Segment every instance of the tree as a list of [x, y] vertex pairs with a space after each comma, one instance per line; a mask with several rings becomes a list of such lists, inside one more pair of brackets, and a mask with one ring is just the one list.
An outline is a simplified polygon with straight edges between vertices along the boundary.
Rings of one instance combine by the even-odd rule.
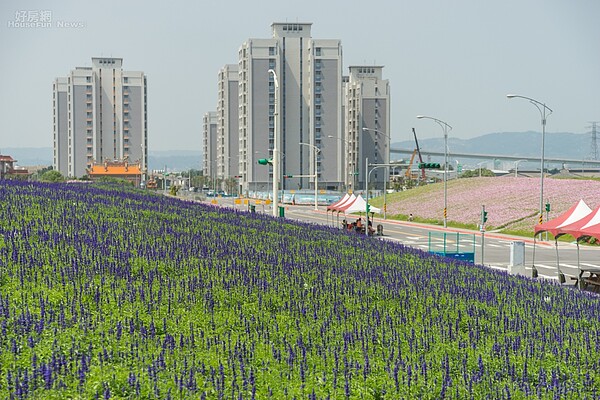
[[483, 176], [486, 177], [495, 177], [495, 176], [494, 172], [486, 168], [480, 168], [482, 169], [478, 169], [470, 170], [466, 171], [459, 176], [462, 178], [467, 178]]
[[50, 170], [50, 171], [45, 172], [41, 175], [40, 180], [44, 182], [62, 182], [65, 180], [62, 174], [58, 171], [54, 170]]
[[237, 189], [238, 185], [237, 179], [232, 177], [228, 177], [224, 182], [227, 193], [231, 195], [232, 194], [237, 193]]

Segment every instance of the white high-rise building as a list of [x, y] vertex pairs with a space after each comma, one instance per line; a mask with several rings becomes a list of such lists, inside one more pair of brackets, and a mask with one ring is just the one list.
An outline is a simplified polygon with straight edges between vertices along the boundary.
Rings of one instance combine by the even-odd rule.
[[147, 100], [146, 77], [143, 72], [122, 71], [122, 58], [92, 58], [92, 67], [77, 67], [66, 77], [60, 77], [55, 80], [53, 87], [53, 124], [54, 144], [53, 167], [64, 175], [70, 177], [80, 177], [86, 174], [91, 164], [117, 160], [119, 161], [138, 162], [143, 173], [147, 170]]
[[204, 156], [203, 161], [203, 172], [204, 176], [213, 179], [217, 178], [217, 163], [218, 159], [217, 154], [217, 135], [218, 129], [217, 127], [218, 123], [217, 112], [206, 112], [203, 118], [203, 152]]
[[[345, 169], [346, 186], [355, 191], [365, 190], [366, 168], [365, 162], [368, 158], [369, 164], [390, 164], [390, 142], [391, 138], [390, 125], [390, 94], [389, 81], [382, 77], [383, 66], [370, 66], [349, 66], [350, 74], [345, 83], [345, 103], [344, 107], [346, 132], [344, 143], [346, 148]], [[375, 168], [369, 176], [369, 188], [383, 189], [385, 181], [389, 175], [387, 168]]]
[[218, 72], [218, 91], [217, 114], [217, 129], [216, 148], [217, 178], [222, 179], [234, 178], [239, 175], [239, 147], [238, 86], [238, 65], [226, 65]]
[[[272, 23], [272, 39], [248, 39], [239, 49], [239, 169], [242, 191], [267, 190], [271, 188], [272, 168], [257, 164], [258, 159], [272, 157], [275, 132], [280, 136], [279, 149], [281, 156], [281, 175], [294, 177], [281, 180], [282, 189], [314, 189], [314, 175], [315, 161], [318, 177], [318, 187], [322, 189], [340, 189], [343, 185], [343, 154], [344, 148], [342, 114], [343, 95], [342, 76], [342, 49], [340, 40], [312, 39], [310, 23]], [[274, 77], [268, 70], [274, 70], [280, 87], [276, 94]]]

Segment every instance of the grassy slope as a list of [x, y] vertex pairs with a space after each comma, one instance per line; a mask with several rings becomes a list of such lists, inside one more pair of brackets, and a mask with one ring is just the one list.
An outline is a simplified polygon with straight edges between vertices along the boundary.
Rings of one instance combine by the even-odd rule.
[[[508, 177], [493, 178], [483, 177], [454, 180], [448, 181], [448, 220], [451, 225], [470, 227], [476, 227], [480, 219], [481, 206], [484, 205], [488, 214], [487, 228], [532, 234], [540, 204], [540, 182], [538, 178]], [[406, 191], [387, 195], [388, 218], [405, 219], [410, 212], [419, 220], [441, 223], [443, 214], [444, 198], [443, 183], [437, 183]], [[550, 219], [557, 217], [582, 198], [592, 209], [600, 204], [600, 182], [592, 180], [564, 179], [546, 178], [544, 182], [544, 204], [547, 200], [551, 205]], [[383, 205], [383, 197], [374, 199], [373, 204], [379, 207]]]
[[59, 185], [0, 186], [0, 281], [0, 398], [366, 398], [526, 398], [595, 398], [600, 388], [598, 369], [598, 298], [589, 294], [436, 257], [393, 243], [373, 240], [332, 229], [177, 201], [166, 197]]

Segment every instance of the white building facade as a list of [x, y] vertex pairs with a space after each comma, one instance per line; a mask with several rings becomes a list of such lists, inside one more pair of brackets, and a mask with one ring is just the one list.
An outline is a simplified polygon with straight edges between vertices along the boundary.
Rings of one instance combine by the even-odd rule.
[[238, 67], [235, 63], [223, 67], [218, 74], [217, 126], [216, 149], [217, 179], [221, 179], [236, 178], [239, 174], [239, 118], [238, 113], [239, 109], [238, 86]]
[[[341, 189], [344, 183], [343, 170], [344, 148], [342, 114], [343, 95], [342, 74], [342, 49], [340, 40], [321, 40], [311, 38], [311, 23], [272, 23], [272, 39], [250, 39], [243, 43], [239, 51], [239, 169], [241, 187], [244, 192], [255, 190], [267, 190], [271, 187], [272, 167], [257, 164], [258, 159], [271, 157], [276, 131], [279, 136], [279, 151], [281, 155], [281, 175], [291, 177], [281, 180], [281, 190], [314, 189], [315, 180], [314, 173], [316, 167], [319, 189]], [[279, 85], [279, 91], [275, 89], [274, 75], [269, 70], [275, 71]]]
[[148, 129], [147, 124], [147, 80], [143, 72], [131, 71], [122, 71], [122, 58], [92, 58], [92, 67], [77, 67], [66, 77], [59, 77], [53, 83], [53, 167], [67, 177], [81, 177], [87, 174], [87, 170], [92, 164], [115, 160], [134, 162], [139, 162], [143, 173], [147, 170]]
[[212, 179], [217, 178], [217, 164], [218, 160], [217, 153], [217, 143], [218, 127], [217, 129], [218, 121], [217, 112], [206, 112], [203, 118], [203, 152], [204, 156], [203, 161], [203, 175]]
[[[349, 66], [350, 73], [345, 83], [345, 94], [344, 117], [346, 137], [344, 141], [346, 154], [344, 172], [347, 187], [355, 191], [364, 191], [367, 171], [366, 166], [366, 159], [371, 164], [390, 164], [390, 143], [391, 139], [390, 124], [390, 92], [389, 81], [383, 78], [383, 66], [368, 66]], [[370, 174], [369, 179], [369, 189], [383, 189], [389, 173], [387, 168], [374, 168]]]

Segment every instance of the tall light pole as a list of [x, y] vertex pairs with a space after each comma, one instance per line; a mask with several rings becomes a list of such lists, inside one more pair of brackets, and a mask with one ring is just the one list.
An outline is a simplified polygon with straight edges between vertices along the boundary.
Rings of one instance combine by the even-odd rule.
[[[387, 183], [388, 179], [389, 181], [388, 172], [388, 168], [386, 168], [386, 171], [384, 177], [384, 189], [383, 193], [384, 193], [383, 197], [384, 207], [383, 206], [384, 211], [383, 216], [384, 214], [384, 219], [386, 219], [386, 213], [387, 205], [386, 201]], [[383, 132], [376, 129], [368, 128], [364, 127], [361, 129], [365, 132], [371, 131], [384, 136], [391, 142], [391, 137], [387, 134]], [[383, 160], [387, 163], [389, 163], [389, 157], [388, 155], [387, 160]], [[389, 150], [389, 145], [387, 147]]]
[[443, 225], [445, 229], [447, 226], [447, 186], [448, 164], [448, 147], [447, 143], [448, 139], [448, 131], [453, 128], [445, 122], [436, 118], [430, 117], [431, 116], [418, 115], [417, 118], [420, 119], [430, 119], [434, 121], [439, 124], [442, 128], [444, 133], [444, 202], [443, 221]]
[[486, 163], [487, 163], [487, 161], [483, 161], [477, 164], [479, 171], [479, 178], [481, 178], [481, 166]]
[[273, 172], [273, 216], [276, 217], [278, 216], [278, 207], [279, 201], [278, 196], [279, 174], [279, 152], [278, 148], [279, 144], [278, 129], [278, 97], [279, 85], [277, 75], [273, 69], [269, 69], [268, 73], [273, 75], [274, 83], [275, 87], [274, 102], [274, 137], [273, 158], [272, 162]]
[[318, 154], [320, 153], [320, 149], [317, 146], [307, 143], [300, 142], [299, 144], [302, 145], [310, 146], [314, 151], [314, 179], [315, 201], [315, 210], [318, 210], [318, 173], [317, 164]]
[[515, 178], [518, 177], [518, 167], [519, 163], [527, 161], [528, 160], [519, 160], [515, 161]]
[[144, 141], [142, 137], [141, 148], [141, 165], [140, 172], [141, 170], [140, 186], [144, 186], [145, 188], [146, 177], [147, 167], [146, 169], [145, 163], [146, 159], [145, 158], [145, 154]]
[[[506, 97], [510, 99], [515, 98], [521, 98], [527, 100], [537, 108], [540, 113], [542, 126], [541, 154], [540, 179], [540, 194], [539, 217], [539, 224], [543, 224], [544, 200], [543, 202], [544, 172], [544, 149], [545, 135], [546, 119], [553, 111], [543, 103], [531, 98], [524, 96], [512, 94], [508, 94]], [[548, 115], [545, 111], [549, 111]]]

